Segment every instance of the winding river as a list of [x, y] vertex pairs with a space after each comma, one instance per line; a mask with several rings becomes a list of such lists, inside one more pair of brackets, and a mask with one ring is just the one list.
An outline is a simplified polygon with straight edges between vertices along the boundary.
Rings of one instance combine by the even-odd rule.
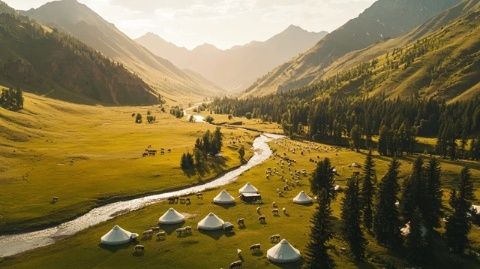
[[140, 209], [171, 197], [176, 197], [200, 192], [229, 184], [237, 179], [244, 172], [266, 161], [272, 155], [272, 151], [267, 143], [272, 140], [280, 138], [283, 136], [268, 134], [263, 134], [256, 138], [253, 143], [254, 155], [247, 163], [207, 183], [175, 191], [159, 194], [147, 196], [126, 201], [122, 201], [109, 204], [93, 209], [87, 213], [75, 219], [51, 228], [37, 231], [19, 234], [0, 236], [0, 257], [5, 257], [10, 256], [41, 247], [53, 244], [58, 240], [75, 234], [90, 227], [114, 218], [132, 211]]

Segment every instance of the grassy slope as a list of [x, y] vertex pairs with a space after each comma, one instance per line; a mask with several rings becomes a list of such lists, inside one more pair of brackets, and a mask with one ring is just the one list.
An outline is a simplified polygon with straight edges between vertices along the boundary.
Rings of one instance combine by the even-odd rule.
[[[200, 180], [206, 180], [221, 172], [240, 164], [236, 148], [224, 147], [225, 164], [219, 164], [207, 174], [201, 177], [196, 176], [189, 178], [179, 168], [180, 155], [193, 148], [195, 139], [208, 129], [213, 131], [214, 127], [206, 124], [195, 124], [176, 119], [154, 107], [122, 107], [110, 108], [75, 105], [49, 99], [26, 93], [25, 109], [17, 114], [0, 108], [0, 185], [2, 189], [0, 193], [0, 230], [18, 230], [63, 220], [84, 212], [112, 197], [119, 197], [151, 192], [155, 192], [196, 183]], [[226, 143], [234, 136], [242, 136], [246, 150], [250, 148], [250, 144], [256, 134], [239, 130], [229, 130], [224, 128]], [[131, 114], [140, 111], [144, 116], [149, 108], [157, 118], [157, 124], [135, 124]], [[157, 149], [170, 147], [173, 151], [162, 156], [142, 158], [141, 154], [147, 145], [151, 145]], [[51, 196], [58, 196], [61, 200], [56, 204], [50, 204]]]
[[[272, 159], [242, 175], [237, 182], [226, 187], [233, 195], [247, 181], [252, 182], [261, 192], [265, 203], [263, 211], [267, 218], [267, 225], [260, 225], [257, 221], [256, 206], [240, 203], [230, 208], [225, 208], [211, 204], [211, 200], [220, 190], [209, 191], [204, 194], [204, 200], [192, 199], [192, 206], [175, 205], [176, 210], [193, 215], [185, 224], [196, 228], [196, 223], [210, 211], [214, 212], [226, 221], [235, 222], [238, 217], [246, 218], [247, 229], [237, 230], [232, 237], [216, 233], [203, 234], [195, 230], [193, 236], [184, 238], [177, 238], [174, 231], [170, 230], [166, 241], [158, 242], [154, 240], [141, 242], [146, 248], [145, 256], [132, 256], [133, 245], [116, 248], [104, 248], [99, 245], [99, 237], [116, 224], [135, 232], [141, 232], [155, 224], [158, 218], [170, 205], [165, 202], [131, 213], [82, 232], [73, 237], [48, 247], [15, 257], [6, 259], [0, 264], [1, 268], [143, 268], [159, 266], [163, 268], [192, 268], [193, 263], [195, 268], [226, 268], [230, 262], [236, 260], [236, 248], [244, 250], [245, 268], [300, 268], [300, 263], [282, 266], [270, 264], [265, 258], [266, 250], [270, 247], [269, 236], [277, 233], [286, 238], [296, 247], [304, 251], [309, 231], [308, 221], [315, 206], [306, 207], [292, 204], [291, 199], [301, 190], [309, 191], [308, 178], [302, 177], [300, 186], [287, 193], [285, 198], [279, 198], [275, 190], [285, 185], [277, 175], [265, 180], [265, 170], [269, 167], [279, 167], [276, 160]], [[339, 173], [338, 184], [345, 186], [345, 180], [354, 171], [347, 166], [353, 162], [363, 163], [365, 153], [357, 153], [342, 149], [338, 152], [329, 148], [328, 152], [311, 152], [303, 157], [298, 154], [294, 155], [287, 150], [293, 147], [309, 148], [310, 143], [283, 140], [271, 143], [273, 149], [282, 156], [284, 152], [298, 162], [294, 169], [306, 169], [310, 171], [315, 167], [308, 158], [327, 157], [331, 158]], [[369, 262], [362, 264], [356, 263], [339, 249], [347, 245], [337, 236], [331, 241], [332, 247], [330, 254], [334, 259], [338, 268], [382, 268], [384, 263], [391, 263], [401, 269], [407, 266], [403, 260], [371, 241], [368, 247]], [[439, 259], [433, 268], [478, 268], [480, 264], [472, 260], [454, 259], [443, 249], [435, 250]], [[461, 167], [458, 163], [442, 162], [444, 186], [448, 187], [456, 179]], [[275, 200], [280, 208], [286, 207], [290, 216], [273, 217], [270, 212], [270, 203]], [[389, 159], [375, 155], [378, 176], [381, 177], [386, 171]], [[480, 169], [478, 163], [470, 163], [477, 190], [476, 196], [480, 197], [479, 183]], [[472, 245], [475, 249], [480, 250], [480, 230], [475, 226], [471, 232]], [[262, 243], [263, 255], [252, 257], [247, 248], [255, 243]], [[335, 229], [339, 229], [339, 220], [341, 195], [334, 203]], [[401, 176], [405, 177], [410, 168], [411, 158], [401, 160]]]

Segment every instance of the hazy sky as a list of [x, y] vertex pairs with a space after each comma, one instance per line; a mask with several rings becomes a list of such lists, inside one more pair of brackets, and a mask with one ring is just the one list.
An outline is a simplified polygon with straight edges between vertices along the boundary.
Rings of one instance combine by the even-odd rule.
[[[103, 17], [114, 24], [121, 30], [131, 37], [136, 38], [147, 32], [154, 32], [167, 40], [179, 45], [191, 48], [204, 43], [209, 43], [221, 48], [227, 48], [235, 45], [248, 43], [253, 40], [264, 40], [281, 31], [292, 23], [310, 31], [332, 31], [350, 19], [355, 17], [376, 0], [78, 0], [91, 8]], [[49, 1], [45, 0], [2, 0], [16, 9], [24, 9], [35, 8]]]

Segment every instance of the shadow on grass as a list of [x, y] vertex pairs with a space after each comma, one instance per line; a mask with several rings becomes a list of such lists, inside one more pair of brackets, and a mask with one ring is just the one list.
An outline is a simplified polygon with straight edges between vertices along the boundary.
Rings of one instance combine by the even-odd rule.
[[164, 230], [168, 235], [170, 235], [176, 231], [177, 229], [182, 227], [184, 223], [180, 223], [171, 225], [173, 224], [168, 225], [162, 224], [159, 225], [160, 229]]
[[210, 237], [214, 239], [214, 240], [218, 240], [223, 236], [225, 235], [224, 231], [222, 230], [207, 231], [203, 230], [198, 230], [198, 232], [202, 234]]
[[231, 204], [220, 204], [212, 202], [212, 204], [217, 205], [215, 206], [219, 206], [225, 209], [228, 209], [234, 207], [236, 204], [235, 203]]
[[136, 242], [132, 241], [132, 242], [121, 245], [106, 245], [99, 243], [98, 246], [103, 249], [108, 251], [114, 253], [120, 250], [124, 250], [132, 247], [136, 245], [139, 242]]
[[301, 259], [295, 262], [289, 263], [283, 263], [285, 264], [277, 263], [271, 263], [273, 264], [275, 268], [288, 269], [296, 269], [301, 268], [304, 263], [304, 261], [302, 257]]

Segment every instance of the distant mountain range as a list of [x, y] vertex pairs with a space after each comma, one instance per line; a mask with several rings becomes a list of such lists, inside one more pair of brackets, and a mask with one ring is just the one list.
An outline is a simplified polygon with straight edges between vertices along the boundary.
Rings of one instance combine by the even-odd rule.
[[399, 98], [431, 98], [443, 100], [447, 102], [468, 101], [480, 94], [480, 28], [478, 23], [480, 19], [480, 0], [464, 0], [457, 5], [443, 12], [407, 33], [397, 38], [375, 44], [365, 49], [352, 52], [337, 60], [327, 68], [322, 78], [311, 85], [296, 89], [280, 91], [291, 98], [302, 98], [306, 100], [311, 100], [328, 96], [355, 96], [361, 98], [367, 98], [377, 96], [390, 99]]
[[20, 87], [26, 90], [48, 96], [75, 102], [94, 104], [121, 105], [153, 104], [158, 102], [158, 97], [150, 86], [119, 64], [109, 59], [75, 39], [67, 35], [37, 23], [26, 17], [21, 15], [0, 1], [0, 85], [15, 87]]
[[248, 88], [245, 96], [253, 95], [254, 96], [265, 95], [279, 91], [285, 91], [312, 84], [321, 79], [325, 71], [334, 61], [347, 54], [354, 51], [364, 49], [372, 45], [404, 34], [447, 9], [460, 2], [456, 0], [378, 0], [356, 18], [351, 20], [336, 30], [329, 34], [312, 48], [292, 60], [281, 65], [264, 76]]
[[222, 90], [218, 87], [204, 79], [199, 79], [198, 76], [192, 76], [177, 67], [167, 60], [155, 55], [131, 39], [119, 30], [112, 24], [105, 20], [85, 5], [77, 2], [76, 0], [62, 0], [48, 3], [36, 9], [31, 9], [22, 13], [48, 26], [67, 33], [71, 35], [110, 58], [123, 64], [130, 70], [139, 76], [161, 94], [171, 98], [180, 100], [195, 97], [198, 99], [207, 96], [214, 96], [222, 94]]
[[309, 32], [297, 26], [291, 25], [282, 32], [263, 42], [255, 41], [242, 46], [236, 46], [226, 50], [221, 50], [210, 44], [204, 44], [192, 50], [177, 46], [163, 39], [157, 35], [149, 33], [137, 39], [136, 41], [157, 55], [165, 58], [169, 60], [179, 67], [189, 69], [198, 73], [211, 81], [233, 93], [241, 91], [253, 83], [256, 79], [277, 66], [289, 60], [313, 46], [325, 36], [328, 32], [318, 32], [320, 33]]

